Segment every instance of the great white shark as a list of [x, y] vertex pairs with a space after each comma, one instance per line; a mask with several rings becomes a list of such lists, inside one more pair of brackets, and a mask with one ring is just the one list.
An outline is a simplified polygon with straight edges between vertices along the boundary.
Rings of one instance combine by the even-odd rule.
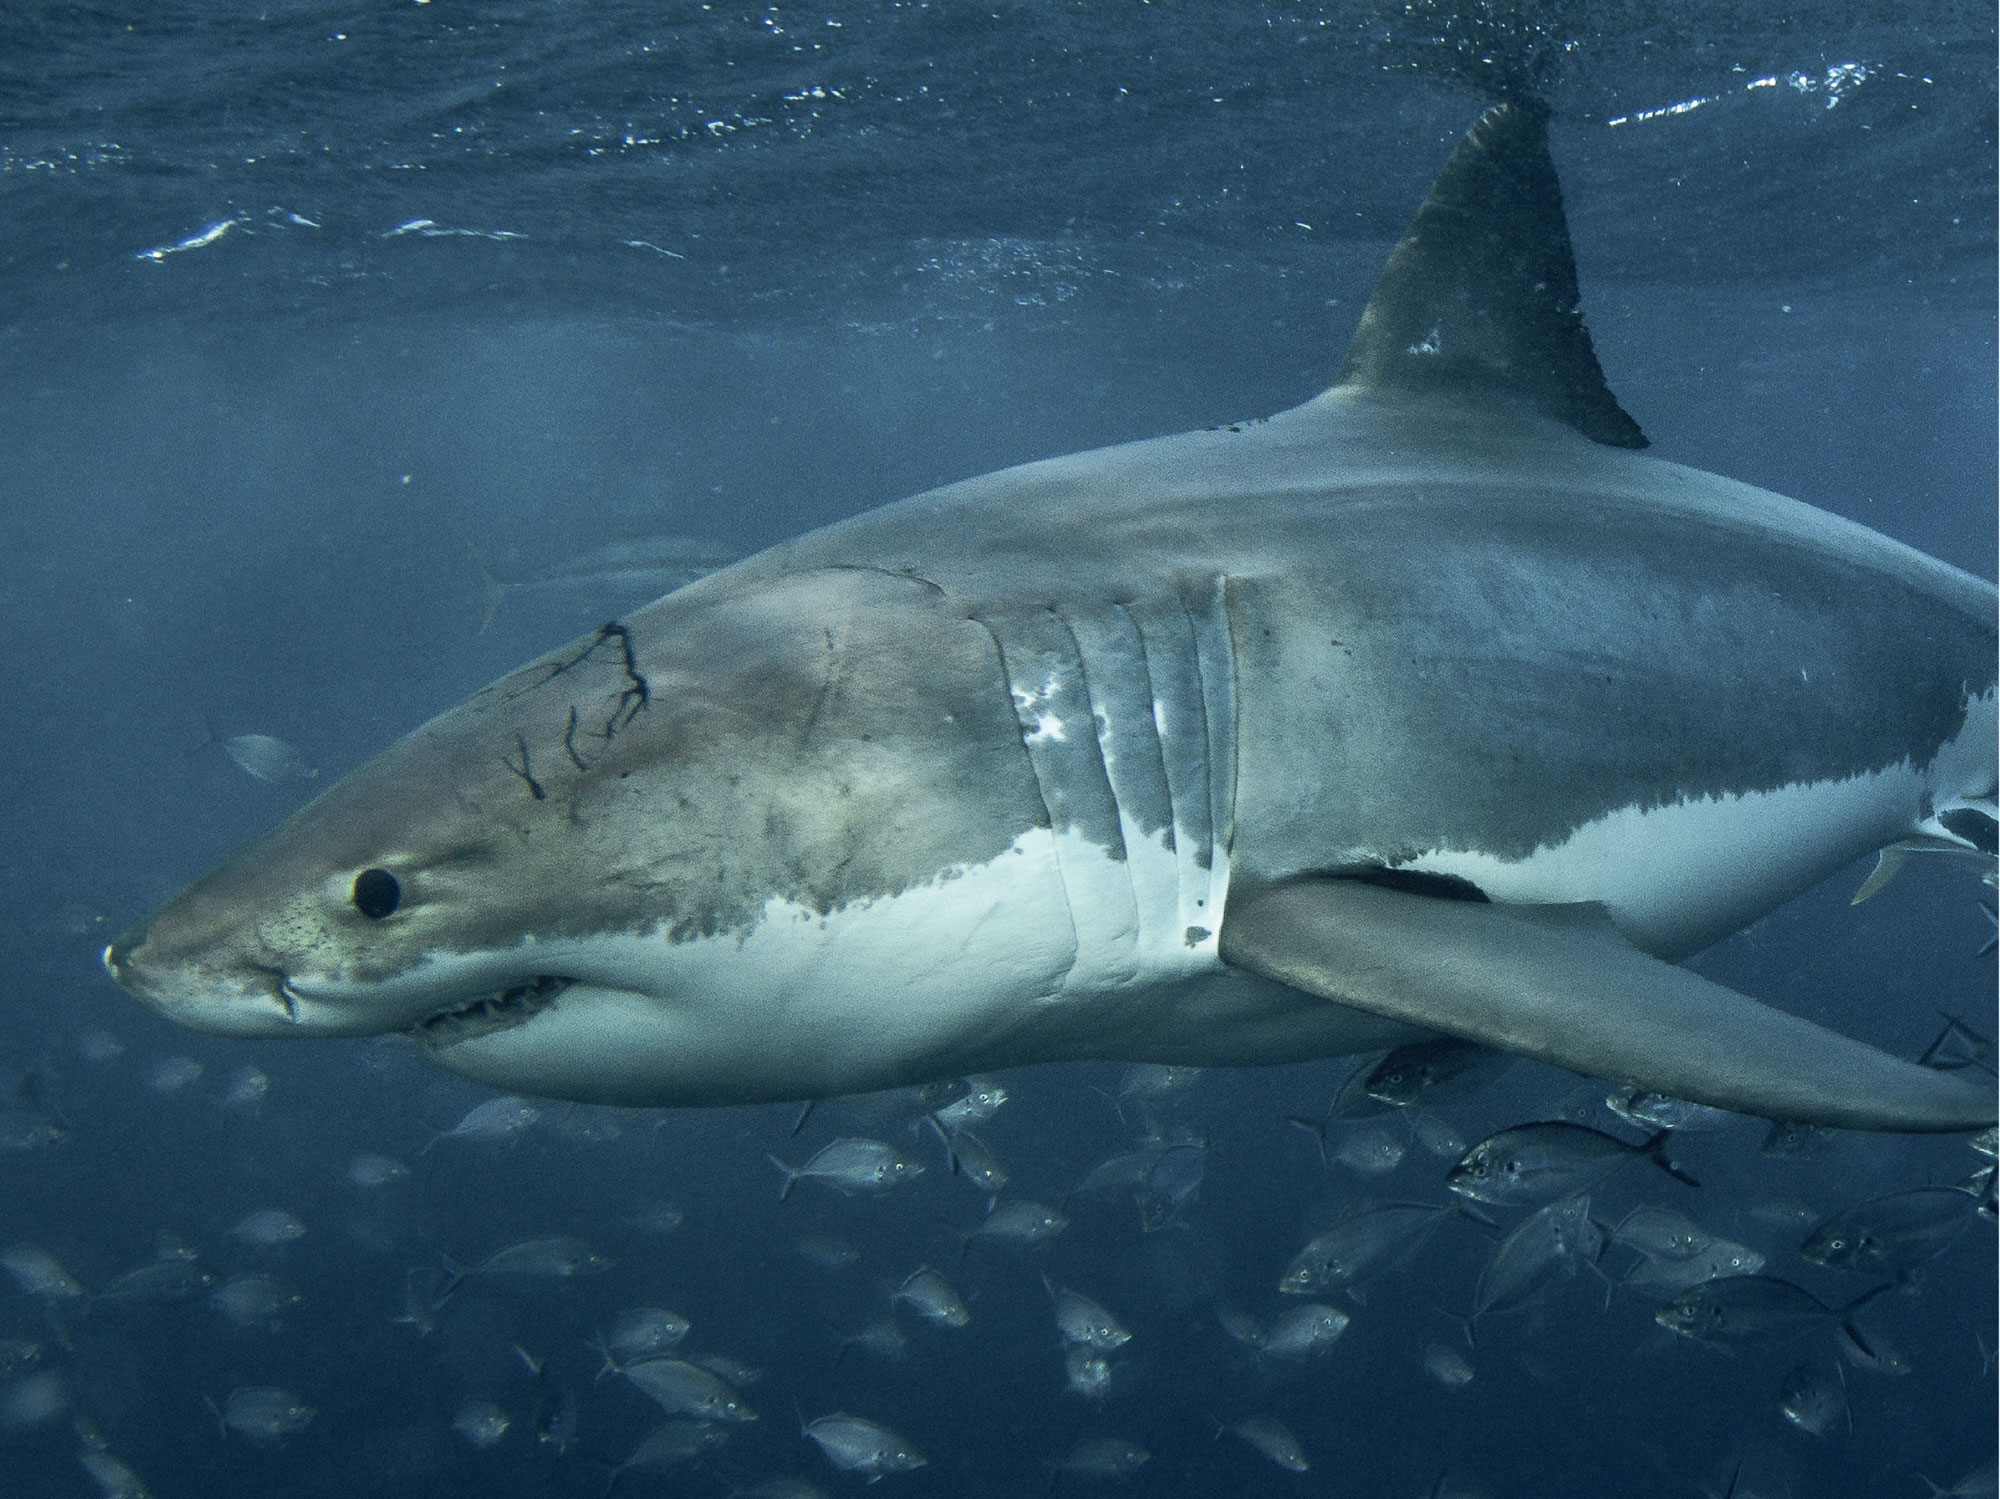
[[1867, 853], [1920, 846], [1992, 864], [1996, 823], [1996, 600], [1994, 586], [1805, 503], [1655, 458], [1606, 385], [1585, 328], [1543, 107], [1519, 100], [1487, 110], [1456, 150], [1380, 278], [1334, 386], [1279, 416], [1032, 463], [954, 484], [813, 532], [705, 577], [503, 678], [390, 747], [122, 935], [103, 955], [111, 976], [163, 1015], [232, 1037], [411, 1035], [445, 1068], [508, 1090], [639, 1106], [825, 1097], [1020, 1063], [1092, 1058], [1229, 1066], [1334, 1056], [1445, 1033], [1607, 1079], [1755, 1115], [1872, 1130], [1972, 1130], [1996, 1119], [1991, 1082], [1920, 1067], [1703, 979], [1677, 964]]

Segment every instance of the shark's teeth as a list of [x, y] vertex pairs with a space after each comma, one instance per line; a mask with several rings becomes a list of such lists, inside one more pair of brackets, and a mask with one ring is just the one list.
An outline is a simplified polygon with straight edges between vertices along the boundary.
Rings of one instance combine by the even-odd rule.
[[465, 1001], [418, 1022], [410, 1032], [427, 1046], [440, 1047], [494, 1033], [523, 1023], [549, 1006], [573, 981], [559, 975], [537, 975], [531, 981]]

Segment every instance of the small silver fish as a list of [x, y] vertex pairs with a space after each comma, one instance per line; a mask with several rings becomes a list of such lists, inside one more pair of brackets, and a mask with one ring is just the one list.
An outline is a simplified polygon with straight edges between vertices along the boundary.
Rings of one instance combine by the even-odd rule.
[[1064, 1356], [1067, 1392], [1094, 1402], [1105, 1400], [1111, 1392], [1113, 1376], [1110, 1364], [1101, 1354], [1084, 1345], [1073, 1344], [1065, 1347]]
[[1361, 1209], [1307, 1242], [1282, 1273], [1277, 1289], [1284, 1294], [1301, 1295], [1353, 1284], [1408, 1257], [1453, 1210], [1432, 1204], [1392, 1203]]
[[233, 1431], [254, 1445], [273, 1446], [305, 1429], [316, 1415], [315, 1408], [293, 1393], [278, 1387], [237, 1387], [229, 1393], [218, 1412], [218, 1418], [225, 1431]]
[[1274, 1357], [1301, 1360], [1324, 1353], [1339, 1337], [1349, 1324], [1349, 1315], [1342, 1310], [1320, 1303], [1306, 1303], [1286, 1308], [1265, 1331], [1259, 1346], [1260, 1351]]
[[420, 1153], [426, 1153], [438, 1143], [448, 1140], [491, 1142], [514, 1138], [541, 1118], [541, 1108], [527, 1099], [511, 1095], [504, 1095], [486, 1101], [468, 1111], [451, 1129], [441, 1132], [425, 1145]]
[[232, 1237], [249, 1246], [265, 1249], [277, 1248], [297, 1241], [308, 1233], [305, 1225], [292, 1214], [280, 1208], [271, 1207], [252, 1211], [229, 1230]]
[[669, 1237], [680, 1230], [686, 1220], [685, 1212], [673, 1204], [662, 1202], [650, 1203], [634, 1216], [633, 1224], [642, 1232], [652, 1237], [661, 1238]]
[[603, 1340], [607, 1368], [599, 1374], [613, 1371], [619, 1363], [633, 1363], [671, 1353], [684, 1339], [692, 1327], [688, 1319], [670, 1310], [654, 1307], [637, 1307], [622, 1311], [614, 1318], [609, 1332]]
[[96, 1303], [148, 1303], [186, 1300], [210, 1288], [215, 1279], [191, 1259], [172, 1257], [153, 1261], [120, 1275], [105, 1285], [95, 1298]]
[[1790, 1121], [1778, 1120], [1772, 1122], [1760, 1149], [1762, 1155], [1771, 1159], [1813, 1155], [1832, 1138], [1833, 1131], [1822, 1127]]
[[53, 1256], [39, 1246], [21, 1243], [0, 1252], [0, 1268], [5, 1268], [21, 1292], [50, 1304], [83, 1298], [87, 1295], [85, 1288], [69, 1274]]
[[791, 1167], [772, 1154], [766, 1157], [785, 1177], [778, 1198], [782, 1202], [800, 1180], [817, 1181], [845, 1195], [882, 1193], [913, 1179], [924, 1171], [922, 1165], [887, 1143], [869, 1138], [842, 1137], [826, 1145], [801, 1167]]
[[1292, 1472], [1302, 1473], [1310, 1470], [1311, 1464], [1296, 1436], [1272, 1415], [1253, 1415], [1227, 1428], [1272, 1464]]
[[1120, 1436], [1091, 1436], [1080, 1439], [1065, 1456], [1049, 1465], [1055, 1472], [1102, 1478], [1124, 1478], [1150, 1461], [1150, 1452], [1138, 1442]]
[[1832, 1269], [1871, 1274], [1903, 1274], [1939, 1254], [1971, 1223], [1978, 1207], [1978, 1196], [1955, 1187], [1920, 1187], [1872, 1199], [1835, 1215], [1818, 1225], [1799, 1248], [1804, 1258]]
[[858, 1331], [841, 1339], [836, 1363], [843, 1359], [849, 1349], [856, 1348], [890, 1361], [899, 1361], [904, 1355], [909, 1341], [891, 1313], [886, 1313], [873, 1319]]
[[69, 1386], [60, 1374], [52, 1370], [41, 1370], [27, 1375], [0, 1387], [0, 1431], [18, 1433], [52, 1422], [70, 1409]]
[[1681, 1214], [1652, 1205], [1641, 1205], [1631, 1210], [1610, 1233], [1613, 1242], [1627, 1246], [1650, 1259], [1690, 1260], [1716, 1241], [1713, 1237]]
[[771, 1480], [740, 1492], [738, 1499], [829, 1499], [824, 1490], [810, 1481], [796, 1478], [780, 1478]]
[[1040, 1243], [1061, 1234], [1069, 1225], [1070, 1220], [1065, 1214], [1040, 1203], [1025, 1199], [1014, 1199], [995, 1204], [979, 1227], [970, 1232], [967, 1239], [988, 1238], [1024, 1243]]
[[860, 1252], [847, 1242], [825, 1234], [809, 1233], [798, 1236], [793, 1242], [794, 1252], [818, 1269], [830, 1272], [847, 1268], [860, 1261]]
[[1605, 1103], [1608, 1110], [1635, 1127], [1649, 1131], [1666, 1129], [1682, 1133], [1705, 1133], [1722, 1130], [1739, 1116], [1728, 1111], [1630, 1087], [1618, 1087], [1607, 1093]]
[[260, 733], [247, 733], [224, 738], [209, 737], [238, 768], [256, 779], [271, 784], [282, 784], [307, 780], [317, 777], [318, 769], [298, 747], [283, 739]]
[[0, 1154], [25, 1154], [50, 1148], [68, 1137], [69, 1131], [61, 1122], [41, 1113], [24, 1109], [0, 1109]]
[[1655, 1320], [1667, 1329], [1695, 1339], [1720, 1344], [1782, 1342], [1819, 1326], [1842, 1322], [1855, 1306], [1838, 1309], [1827, 1306], [1805, 1290], [1785, 1281], [1758, 1274], [1710, 1279], [1686, 1291], [1656, 1312]]
[[889, 1473], [909, 1471], [928, 1465], [925, 1456], [897, 1433], [875, 1422], [841, 1411], [816, 1418], [802, 1425], [802, 1434], [813, 1441], [836, 1470], [858, 1473], [871, 1482]]
[[220, 1102], [223, 1108], [236, 1111], [247, 1111], [256, 1109], [269, 1093], [270, 1079], [262, 1070], [252, 1065], [245, 1064], [234, 1070]]
[[1205, 1144], [1186, 1142], [1169, 1145], [1162, 1150], [1147, 1172], [1135, 1195], [1139, 1209], [1141, 1231], [1151, 1233], [1178, 1224], [1197, 1195], [1205, 1178], [1207, 1151]]
[[1457, 1350], [1446, 1345], [1434, 1343], [1426, 1346], [1423, 1353], [1423, 1363], [1426, 1371], [1439, 1385], [1449, 1390], [1461, 1389], [1475, 1379], [1475, 1371], [1471, 1363]]
[[1513, 1127], [1496, 1133], [1473, 1147], [1447, 1175], [1446, 1186], [1460, 1195], [1503, 1207], [1538, 1205], [1583, 1191], [1634, 1160], [1648, 1160], [1685, 1184], [1695, 1185], [1663, 1156], [1669, 1133], [1663, 1129], [1641, 1145], [1633, 1145], [1588, 1127], [1562, 1120]]
[[1003, 1086], [985, 1079], [967, 1078], [968, 1091], [964, 1095], [935, 1111], [932, 1117], [947, 1131], [954, 1132], [990, 1120], [1008, 1100], [1009, 1094]]
[[946, 1131], [942, 1125], [936, 1125], [937, 1130], [944, 1144], [951, 1171], [990, 1196], [996, 1195], [1008, 1185], [1011, 1175], [1004, 1162], [969, 1129], [961, 1128], [954, 1133]]
[[10, 1378], [32, 1367], [40, 1361], [43, 1351], [41, 1344], [30, 1340], [16, 1337], [0, 1338], [0, 1378]]
[[78, 1452], [77, 1460], [97, 1485], [103, 1499], [151, 1499], [151, 1493], [141, 1478], [124, 1462], [100, 1446], [88, 1445]]
[[352, 1185], [366, 1189], [375, 1189], [409, 1176], [409, 1168], [403, 1162], [383, 1155], [363, 1154], [350, 1159], [346, 1173], [347, 1179]]
[[763, 1376], [763, 1369], [744, 1360], [724, 1353], [709, 1352], [699, 1355], [693, 1361], [726, 1382], [739, 1388], [759, 1382]]
[[1821, 1438], [1828, 1437], [1836, 1427], [1845, 1424], [1851, 1431], [1852, 1417], [1840, 1364], [1809, 1363], [1796, 1366], [1786, 1374], [1781, 1386], [1778, 1408], [1784, 1419], [1799, 1430]]
[[1110, 1156], [1086, 1174], [1067, 1196], [1089, 1200], [1105, 1200], [1141, 1192], [1151, 1171], [1167, 1147], [1162, 1143]]
[[1114, 1351], [1131, 1340], [1132, 1334], [1116, 1316], [1092, 1299], [1078, 1292], [1057, 1286], [1044, 1275], [1043, 1283], [1052, 1300], [1058, 1332], [1066, 1345], [1086, 1347], [1098, 1352]]
[[1579, 1263], [1595, 1263], [1604, 1245], [1603, 1235], [1590, 1218], [1590, 1198], [1579, 1194], [1538, 1208], [1506, 1235], [1479, 1278], [1475, 1295], [1473, 1318], [1526, 1306], [1561, 1271], [1573, 1272]]
[[1400, 1108], [1431, 1101], [1445, 1092], [1468, 1092], [1498, 1077], [1514, 1060], [1511, 1054], [1455, 1038], [1436, 1038], [1395, 1047], [1367, 1070], [1361, 1086], [1370, 1098]]
[[610, 1492], [619, 1476], [630, 1470], [664, 1475], [693, 1462], [728, 1441], [731, 1432], [727, 1427], [711, 1421], [677, 1418], [666, 1422], [650, 1431], [608, 1475], [605, 1492]]
[[1183, 1092], [1200, 1079], [1203, 1069], [1196, 1067], [1144, 1063], [1131, 1065], [1123, 1076], [1118, 1092], [1120, 1097], [1132, 1097], [1156, 1100]]
[[1633, 1291], [1657, 1295], [1674, 1295], [1706, 1281], [1722, 1278], [1755, 1275], [1764, 1268], [1766, 1261], [1760, 1252], [1745, 1245], [1724, 1239], [1712, 1239], [1695, 1255], [1679, 1260], [1659, 1257], [1635, 1266], [1622, 1277], [1620, 1284]]
[[1261, 1350], [1265, 1336], [1264, 1327], [1253, 1317], [1227, 1305], [1217, 1305], [1216, 1312], [1219, 1324], [1233, 1341], [1252, 1349]]
[[503, 1247], [472, 1266], [458, 1266], [447, 1261], [447, 1279], [435, 1302], [440, 1307], [465, 1279], [475, 1275], [562, 1278], [601, 1273], [612, 1268], [615, 1262], [598, 1254], [583, 1240], [561, 1235], [526, 1239]]
[[178, 1092], [200, 1078], [204, 1069], [200, 1062], [181, 1054], [158, 1059], [148, 1072], [147, 1085], [152, 1091], [162, 1095]]
[[939, 1326], [961, 1328], [970, 1324], [970, 1312], [957, 1289], [942, 1273], [928, 1266], [921, 1266], [905, 1279], [891, 1297], [892, 1302], [901, 1302], [908, 1305], [927, 1321]]
[[680, 535], [644, 535], [614, 541], [594, 551], [532, 567], [507, 578], [498, 577], [472, 542], [465, 548], [482, 584], [480, 632], [485, 632], [505, 596], [516, 591], [553, 590], [559, 593], [581, 592], [601, 599], [608, 597], [629, 604], [642, 603], [698, 579], [741, 558], [741, 550], [704, 538]]
[[1331, 1160], [1362, 1175], [1383, 1175], [1395, 1170], [1400, 1164], [1406, 1152], [1403, 1143], [1387, 1130], [1376, 1126], [1363, 1126], [1344, 1133], [1336, 1145], [1327, 1151]]
[[511, 1418], [504, 1408], [491, 1401], [481, 1400], [468, 1400], [460, 1406], [452, 1422], [452, 1430], [476, 1449], [490, 1449], [501, 1441], [511, 1426]]
[[699, 1365], [676, 1357], [649, 1359], [622, 1366], [617, 1370], [670, 1415], [685, 1415], [707, 1420], [743, 1423], [758, 1420], [758, 1414], [726, 1380]]
[[261, 1274], [239, 1274], [226, 1281], [211, 1294], [210, 1303], [226, 1318], [239, 1327], [260, 1327], [276, 1332], [279, 1319], [285, 1311], [299, 1304], [302, 1299], [296, 1291], [275, 1277]]
[[99, 1065], [108, 1063], [124, 1053], [125, 1044], [108, 1031], [94, 1028], [77, 1034], [76, 1043], [78, 1052], [86, 1061]]

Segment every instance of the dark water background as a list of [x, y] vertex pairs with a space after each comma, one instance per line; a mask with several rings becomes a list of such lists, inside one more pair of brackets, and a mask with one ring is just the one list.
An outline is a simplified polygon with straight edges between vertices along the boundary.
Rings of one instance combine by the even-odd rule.
[[[763, 1418], [693, 1469], [620, 1478], [618, 1492], [722, 1496], [789, 1473], [852, 1492], [797, 1433], [792, 1405], [886, 1421], [931, 1458], [882, 1490], [960, 1496], [1035, 1492], [1078, 1434], [1120, 1432], [1154, 1452], [1130, 1492], [1385, 1495], [1591, 1496], [1741, 1494], [1919, 1496], [1993, 1456], [1994, 1245], [1983, 1223], [1868, 1315], [1911, 1372], [1846, 1371], [1853, 1430], [1808, 1437], [1776, 1411], [1788, 1368], [1838, 1358], [1830, 1335], [1728, 1356], [1659, 1331], [1647, 1299], [1564, 1280], [1539, 1306], [1482, 1323], [1471, 1385], [1447, 1391], [1423, 1371], [1425, 1345], [1451, 1343], [1491, 1241], [1457, 1222], [1367, 1297], [1324, 1360], [1260, 1364], [1221, 1334], [1218, 1303], [1274, 1314], [1276, 1274], [1308, 1235], [1364, 1200], [1440, 1199], [1443, 1163], [1413, 1144], [1388, 1177], [1326, 1167], [1285, 1115], [1322, 1112], [1345, 1063], [1206, 1075], [1157, 1114], [1211, 1143], [1204, 1186], [1181, 1226], [1145, 1234], [1129, 1201], [1076, 1205], [1070, 1232], [1038, 1251], [956, 1244], [984, 1202], [897, 1119], [829, 1106], [793, 1141], [788, 1109], [631, 1113], [553, 1107], [515, 1144], [422, 1146], [483, 1096], [392, 1045], [229, 1045], [178, 1032], [126, 1002], [94, 966], [110, 933], [302, 800], [200, 748], [204, 730], [282, 734], [333, 775], [485, 681], [636, 599], [547, 590], [513, 596], [484, 634], [466, 543], [521, 571], [636, 532], [688, 532], [749, 550], [884, 500], [1013, 461], [1283, 409], [1326, 384], [1381, 258], [1480, 101], [1454, 77], [1520, 35], [1556, 45], [1550, 89], [1588, 314], [1610, 382], [1664, 455], [1808, 499], [1990, 578], [1995, 554], [1994, 47], [1991, 6], [1611, 6], [1506, 19], [1472, 6], [950, 3], [29, 3], [0, 16], [0, 671], [5, 671], [2, 1083], [32, 1071], [72, 1129], [53, 1147], [0, 1157], [0, 1244], [37, 1243], [93, 1289], [150, 1258], [167, 1228], [218, 1274], [272, 1272], [303, 1297], [274, 1330], [235, 1327], [202, 1300], [61, 1313], [0, 1282], [0, 1334], [41, 1342], [69, 1409], [0, 1437], [0, 1495], [87, 1495], [79, 1417], [163, 1499], [184, 1495], [593, 1494], [658, 1413], [582, 1345], [621, 1306], [664, 1304], [694, 1321], [688, 1348], [750, 1359]], [[1702, 971], [1911, 1055], [1932, 1037], [1940, 1005], [1992, 1033], [1994, 975], [1970, 877], [1921, 866], [1854, 911], [1855, 870], [1698, 961]], [[1804, 1158], [1765, 1159], [1750, 1123], [1678, 1145], [1700, 1192], [1638, 1167], [1597, 1194], [1600, 1218], [1656, 1200], [1746, 1244], [1831, 1302], [1869, 1285], [1806, 1264], [1782, 1218], [1965, 1174], [1963, 1141], [1840, 1136]], [[1013, 1099], [984, 1133], [1027, 1195], [1054, 1202], [1141, 1125], [1115, 1066], [1008, 1074]], [[562, 1231], [618, 1262], [591, 1279], [470, 1283], [425, 1338], [397, 1323], [407, 1270]], [[872, 1131], [926, 1154], [922, 1180], [873, 1202], [802, 1189], [780, 1205], [765, 1156]], [[1110, 1304], [1135, 1330], [1102, 1408], [1067, 1395], [1041, 1270]], [[975, 1301], [964, 1332], [917, 1324], [902, 1362], [836, 1351], [922, 1261], [947, 1266]], [[1593, 1103], [1577, 1079], [1530, 1066], [1442, 1112], [1463, 1136]], [[203, 1397], [283, 1385], [318, 1409], [307, 1430], [272, 1450], [221, 1437]], [[582, 1405], [569, 1454], [534, 1439], [521, 1342]], [[1292, 1476], [1214, 1429], [1260, 1411], [1281, 1416], [1315, 1460]], [[305, 1239], [260, 1253], [226, 1233], [246, 1211], [275, 1204], [307, 1223]], [[464, 1400], [496, 1400], [515, 1425], [483, 1452], [451, 1428]], [[792, 1249], [806, 1230], [842, 1235], [862, 1258], [828, 1274]], [[401, 1157], [413, 1175], [371, 1192], [345, 1180], [354, 1153]], [[271, 1079], [255, 1109], [218, 1102], [243, 1065]], [[205, 1069], [175, 1092], [150, 1085], [169, 1055]]]

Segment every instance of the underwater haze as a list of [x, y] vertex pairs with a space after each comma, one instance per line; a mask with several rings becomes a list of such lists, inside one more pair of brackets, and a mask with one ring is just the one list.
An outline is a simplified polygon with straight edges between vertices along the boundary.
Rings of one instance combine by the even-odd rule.
[[[885, 501], [1023, 460], [1273, 413], [1325, 389], [1384, 258], [1500, 72], [1527, 67], [1546, 96], [1597, 356], [1658, 455], [1802, 498], [1990, 580], [1996, 553], [1995, 40], [1991, 5], [1220, 4], [1181, 0], [829, 0], [825, 5], [441, 0], [8, 0], [0, 24], [0, 656], [9, 675], [0, 943], [14, 977], [0, 1025], [0, 1496], [714, 1496], [1078, 1494], [1912, 1499], [1994, 1493], [1996, 1264], [1990, 1192], [1947, 1192], [1992, 1163], [1962, 1138], [1823, 1133], [1674, 1111], [1527, 1061], [1367, 1099], [1352, 1059], [1236, 1071], [1063, 1064], [800, 1108], [621, 1110], [495, 1096], [431, 1068], [409, 1042], [231, 1043], [178, 1030], [114, 988], [97, 954], [127, 924], [392, 740], [512, 667], [728, 560]], [[1954, 862], [1921, 858], [1858, 906], [1863, 864], [1691, 962], [1701, 973], [1908, 1057], [1990, 1072], [1996, 1019], [1991, 891]], [[1453, 1162], [1503, 1128], [1560, 1119], [1637, 1147], [1668, 1122], [1667, 1164], [1556, 1134], [1557, 1202], [1482, 1205], [1446, 1188]], [[1735, 1335], [1689, 1335], [1717, 1293]]]

